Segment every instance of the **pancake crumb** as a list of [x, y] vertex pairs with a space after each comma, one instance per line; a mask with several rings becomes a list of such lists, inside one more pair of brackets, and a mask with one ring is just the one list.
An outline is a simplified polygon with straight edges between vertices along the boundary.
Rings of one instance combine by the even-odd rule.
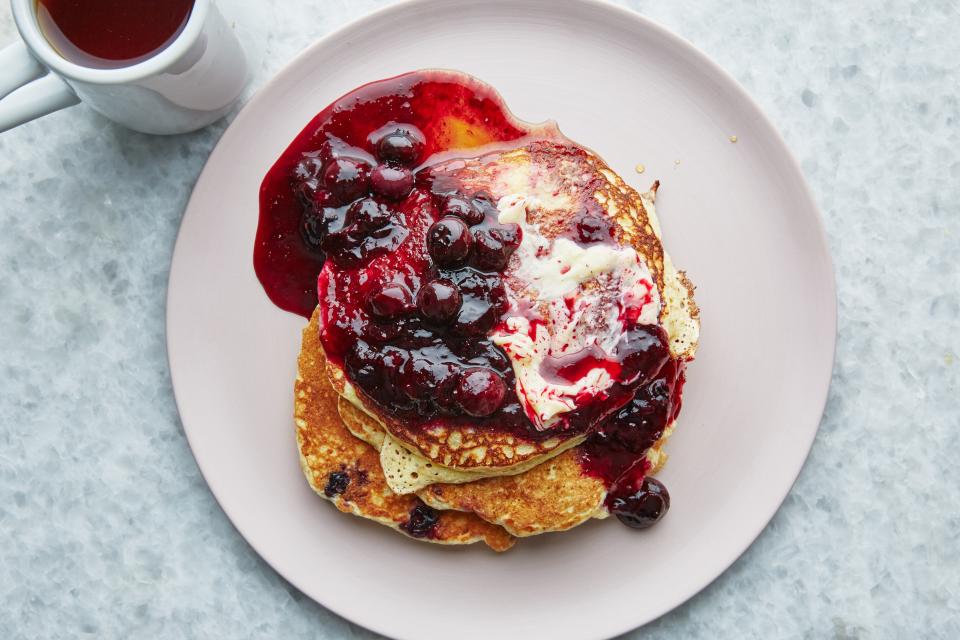
[[738, 136], [736, 135], [730, 135], [729, 137], [729, 141], [734, 144], [737, 143], [738, 139]]
[[635, 171], [639, 174], [645, 173], [644, 172], [646, 167], [642, 164], [637, 164], [635, 167]]

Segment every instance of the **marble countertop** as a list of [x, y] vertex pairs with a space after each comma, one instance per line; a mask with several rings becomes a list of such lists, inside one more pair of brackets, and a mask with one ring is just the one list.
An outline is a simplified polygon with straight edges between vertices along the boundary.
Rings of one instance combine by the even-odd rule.
[[[764, 533], [733, 567], [694, 599], [629, 637], [660, 638], [960, 638], [960, 331], [960, 7], [956, 0], [734, 3], [711, 0], [625, 2], [692, 41], [736, 77], [777, 124], [800, 161], [826, 220], [839, 285], [840, 334], [830, 399], [811, 456], [790, 496]], [[375, 637], [307, 599], [270, 569], [234, 530], [204, 485], [179, 424], [166, 361], [163, 309], [169, 264], [179, 221], [193, 183], [226, 122], [192, 135], [162, 138], [130, 133], [80, 106], [0, 135], [0, 603], [0, 635], [6, 638], [108, 637]], [[251, 93], [315, 38], [384, 3], [372, 0], [220, 0], [250, 54], [254, 76]], [[0, 45], [14, 41], [15, 31], [7, 6], [0, 8]]]

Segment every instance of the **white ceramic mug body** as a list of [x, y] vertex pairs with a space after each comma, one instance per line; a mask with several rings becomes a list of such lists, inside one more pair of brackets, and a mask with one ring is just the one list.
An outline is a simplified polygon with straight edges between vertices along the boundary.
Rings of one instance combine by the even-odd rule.
[[0, 51], [0, 132], [81, 100], [111, 120], [138, 131], [155, 134], [176, 134], [198, 129], [222, 117], [236, 102], [247, 80], [245, 57], [237, 39], [211, 0], [195, 0], [191, 14], [181, 33], [171, 44], [148, 59], [126, 67], [106, 69], [85, 67], [66, 60], [53, 48], [40, 31], [35, 9], [35, 0], [11, 0], [14, 18], [23, 41]]

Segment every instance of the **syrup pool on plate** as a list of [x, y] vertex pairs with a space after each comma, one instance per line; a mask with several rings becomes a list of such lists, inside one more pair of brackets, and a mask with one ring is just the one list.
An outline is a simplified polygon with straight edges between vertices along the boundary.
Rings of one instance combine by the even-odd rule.
[[[509, 307], [501, 273], [522, 239], [519, 225], [499, 223], [497, 205], [488, 194], [469, 192], [431, 169], [455, 156], [474, 157], [482, 146], [529, 139], [533, 129], [512, 117], [497, 92], [461, 73], [424, 70], [366, 85], [340, 98], [317, 115], [276, 161], [260, 187], [260, 217], [254, 253], [254, 268], [269, 298], [280, 308], [309, 318], [323, 294], [321, 333], [326, 358], [343, 369], [349, 381], [391, 418], [426, 429], [432, 420], [445, 420], [479, 429], [490, 428], [535, 440], [553, 434], [536, 429], [518, 401], [510, 358], [488, 337]], [[679, 409], [683, 364], [670, 360], [666, 335], [658, 325], [634, 325], [627, 331], [624, 352], [603, 365], [611, 371], [644, 369], [637, 386], [615, 385], [611, 394], [621, 393], [620, 410], [600, 425], [589, 411], [569, 413], [566, 428], [588, 435], [579, 455], [585, 473], [596, 477], [610, 488], [607, 505], [626, 525], [641, 528], [659, 520], [670, 503], [664, 487], [646, 476], [645, 451], [658, 440]], [[572, 220], [571, 239], [580, 243], [609, 242], [613, 234], [606, 219]], [[604, 356], [589, 351], [547, 365], [552, 376], [567, 379]], [[568, 141], [539, 140], [581, 154]]]

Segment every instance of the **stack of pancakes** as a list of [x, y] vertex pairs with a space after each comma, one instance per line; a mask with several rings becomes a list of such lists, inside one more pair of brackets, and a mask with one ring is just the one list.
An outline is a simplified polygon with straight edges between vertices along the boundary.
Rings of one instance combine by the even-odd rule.
[[[607, 518], [607, 484], [585, 471], [581, 447], [589, 432], [559, 433], [555, 436], [526, 439], [516, 433], [433, 422], [428, 429], [413, 429], [376, 405], [348, 380], [343, 369], [326, 360], [320, 339], [319, 307], [304, 331], [295, 390], [295, 421], [302, 468], [311, 487], [341, 510], [376, 521], [421, 540], [445, 544], [468, 544], [481, 540], [498, 552], [512, 547], [516, 538], [569, 529], [593, 518]], [[699, 313], [692, 296], [693, 286], [663, 250], [653, 204], [657, 185], [642, 195], [630, 187], [597, 156], [588, 152], [557, 154], [548, 147], [526, 144], [451, 162], [439, 168], [473, 191], [483, 190], [497, 199], [519, 193], [537, 194], [542, 205], [530, 222], [542, 229], [561, 228], [570, 222], [569, 210], [588, 202], [592, 210], [601, 210], [615, 225], [620, 245], [632, 247], [645, 263], [657, 290], [660, 308], [657, 322], [668, 332], [671, 357], [681, 363], [693, 359], [699, 335]], [[670, 423], [662, 436], [646, 453], [648, 473], [655, 473], [667, 459], [662, 447], [675, 426]]]

